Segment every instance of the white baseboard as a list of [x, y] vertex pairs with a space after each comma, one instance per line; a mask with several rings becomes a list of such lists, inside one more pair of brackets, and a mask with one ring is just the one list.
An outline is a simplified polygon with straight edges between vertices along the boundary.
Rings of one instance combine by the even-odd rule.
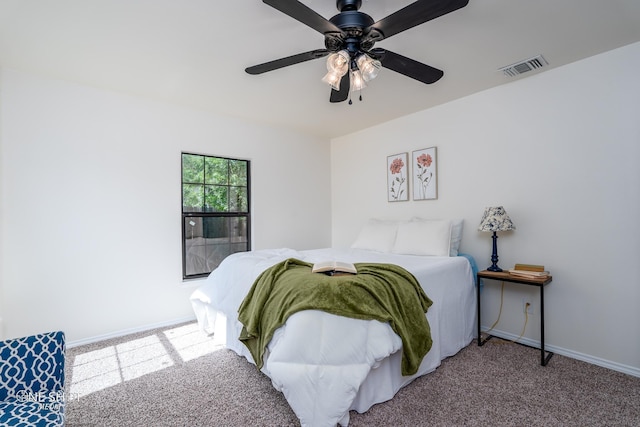
[[[560, 355], [589, 363], [623, 373], [636, 377], [640, 377], [640, 368], [630, 366], [622, 364], [564, 348], [551, 345], [545, 343], [545, 350]], [[518, 338], [517, 335], [493, 329], [490, 334], [508, 340], [514, 340]], [[540, 341], [538, 341], [523, 337], [518, 340], [519, 343], [539, 348], [540, 346]], [[489, 328], [483, 328], [482, 331], [486, 332]]]
[[152, 324], [142, 326], [113, 332], [84, 339], [67, 342], [67, 348], [71, 348], [106, 340], [144, 331], [165, 327], [196, 320], [195, 315], [183, 318]]

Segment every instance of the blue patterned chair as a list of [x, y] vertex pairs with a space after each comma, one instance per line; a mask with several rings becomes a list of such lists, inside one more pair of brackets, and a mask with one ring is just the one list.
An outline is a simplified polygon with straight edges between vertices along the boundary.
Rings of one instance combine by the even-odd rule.
[[25, 427], [64, 426], [64, 381], [65, 337], [63, 332], [52, 332], [22, 338], [0, 341], [0, 426], [16, 426]]

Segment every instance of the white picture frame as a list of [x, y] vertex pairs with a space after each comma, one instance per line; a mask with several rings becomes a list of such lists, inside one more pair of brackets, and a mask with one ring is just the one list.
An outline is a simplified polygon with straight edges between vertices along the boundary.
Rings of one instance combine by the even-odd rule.
[[418, 150], [412, 152], [412, 176], [413, 200], [433, 200], [438, 198], [437, 179], [437, 147], [431, 147]]
[[409, 183], [408, 152], [403, 153], [395, 154], [387, 157], [387, 190], [388, 202], [409, 201]]

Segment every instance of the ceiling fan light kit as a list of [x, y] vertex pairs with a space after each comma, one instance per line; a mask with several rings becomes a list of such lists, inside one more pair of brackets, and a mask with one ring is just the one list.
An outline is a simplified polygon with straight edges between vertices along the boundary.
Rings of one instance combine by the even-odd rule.
[[330, 85], [335, 90], [339, 90], [342, 77], [349, 71], [350, 61], [350, 53], [346, 50], [342, 50], [337, 52], [336, 52], [329, 55], [326, 63], [328, 72], [322, 79], [322, 81]]
[[351, 85], [350, 89], [353, 93], [355, 91], [359, 91], [367, 87], [367, 85], [365, 79], [364, 79], [361, 71], [357, 69], [351, 71], [351, 77], [350, 75]]
[[374, 79], [382, 67], [389, 69], [426, 84], [434, 83], [444, 75], [443, 71], [385, 49], [374, 48], [375, 43], [426, 22], [466, 6], [469, 0], [418, 0], [382, 19], [377, 21], [367, 14], [359, 11], [362, 4], [362, 0], [336, 0], [336, 7], [340, 12], [328, 20], [297, 0], [263, 0], [263, 2], [322, 34], [325, 40], [325, 49], [319, 49], [267, 62], [247, 68], [246, 72], [253, 75], [275, 70], [310, 60], [327, 56], [327, 73], [321, 80], [331, 86], [330, 102], [341, 102], [347, 100], [351, 91], [359, 91], [366, 87], [366, 83]]
[[356, 60], [357, 65], [362, 74], [365, 81], [369, 81], [374, 79], [378, 74], [381, 67], [381, 62], [378, 60], [372, 58], [366, 54], [360, 54]]
[[340, 84], [342, 76], [343, 75], [333, 72], [329, 71], [321, 80], [326, 83], [330, 86], [335, 90], [340, 90]]

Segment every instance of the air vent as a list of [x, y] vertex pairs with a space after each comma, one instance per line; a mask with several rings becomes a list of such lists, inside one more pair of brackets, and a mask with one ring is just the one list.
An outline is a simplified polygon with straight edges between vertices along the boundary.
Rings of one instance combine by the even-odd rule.
[[501, 71], [507, 76], [513, 77], [533, 70], [541, 68], [549, 64], [542, 55], [538, 55], [538, 56], [513, 64], [500, 68], [499, 67], [499, 71]]

